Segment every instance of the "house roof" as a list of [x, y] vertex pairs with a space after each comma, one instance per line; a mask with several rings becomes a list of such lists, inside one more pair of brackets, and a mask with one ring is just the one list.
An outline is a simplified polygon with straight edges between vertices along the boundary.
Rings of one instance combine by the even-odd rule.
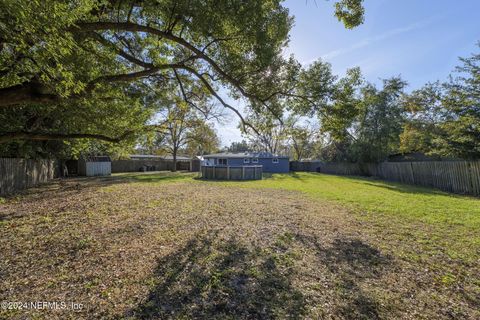
[[[177, 154], [177, 160], [191, 160], [191, 158], [186, 156], [178, 156]], [[168, 160], [173, 160], [173, 156], [169, 155], [165, 156], [162, 158]]]
[[[171, 160], [174, 158], [170, 155], [165, 156], [155, 155], [151, 155], [133, 154], [135, 155], [130, 155], [130, 158], [135, 159], [158, 159]], [[177, 160], [191, 160], [191, 158], [184, 156], [177, 156]]]
[[232, 153], [227, 152], [223, 153], [218, 153], [206, 155], [202, 156], [205, 158], [288, 158], [288, 156], [275, 155], [271, 153], [267, 152], [250, 152]]

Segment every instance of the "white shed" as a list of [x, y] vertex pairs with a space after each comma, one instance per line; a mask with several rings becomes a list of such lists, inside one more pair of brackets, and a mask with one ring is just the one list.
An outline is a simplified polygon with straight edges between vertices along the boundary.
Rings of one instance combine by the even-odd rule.
[[78, 174], [82, 176], [107, 176], [111, 175], [111, 161], [110, 157], [106, 156], [91, 156], [87, 157], [83, 157], [78, 160]]

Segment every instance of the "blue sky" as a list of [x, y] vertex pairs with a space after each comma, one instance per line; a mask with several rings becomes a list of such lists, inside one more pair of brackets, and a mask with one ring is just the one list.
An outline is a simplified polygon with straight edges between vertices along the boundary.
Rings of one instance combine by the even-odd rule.
[[[364, 24], [352, 30], [345, 29], [333, 14], [333, 2], [322, 0], [287, 0], [284, 4], [295, 17], [295, 24], [290, 33], [289, 47], [285, 51], [286, 55], [293, 54], [302, 64], [307, 64], [319, 58], [331, 63], [335, 74], [343, 75], [348, 68], [359, 66], [367, 81], [379, 84], [381, 79], [399, 75], [410, 84], [408, 90], [416, 89], [428, 81], [445, 80], [458, 62], [458, 57], [480, 51], [476, 45], [480, 38], [480, 0], [365, 0], [365, 20]], [[217, 125], [217, 129], [223, 145], [228, 145], [233, 141], [241, 141], [241, 135], [237, 128], [238, 118], [232, 117], [225, 125]], [[232, 105], [241, 106], [241, 102], [230, 101]]]

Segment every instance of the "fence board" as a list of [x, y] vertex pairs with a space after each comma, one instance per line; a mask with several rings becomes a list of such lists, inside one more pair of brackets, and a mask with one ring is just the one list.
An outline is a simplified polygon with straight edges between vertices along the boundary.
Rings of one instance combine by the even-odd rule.
[[37, 160], [14, 158], [0, 158], [0, 195], [5, 195], [13, 193], [16, 191], [29, 188], [45, 182], [56, 177], [57, 175], [57, 170], [55, 170], [56, 164], [56, 160], [42, 159]]
[[[374, 176], [385, 180], [436, 188], [442, 190], [454, 193], [480, 196], [480, 161], [428, 161], [424, 162], [392, 162], [359, 164], [355, 163], [319, 163], [320, 172], [324, 173], [342, 175], [351, 175]], [[308, 171], [308, 165], [303, 165], [302, 162], [298, 162], [290, 168], [294, 171]]]
[[[143, 166], [151, 167], [153, 171], [158, 171], [173, 170], [173, 160], [114, 160], [111, 164], [111, 173], [130, 172], [137, 172], [141, 171]], [[177, 160], [177, 170], [190, 170], [190, 160]]]

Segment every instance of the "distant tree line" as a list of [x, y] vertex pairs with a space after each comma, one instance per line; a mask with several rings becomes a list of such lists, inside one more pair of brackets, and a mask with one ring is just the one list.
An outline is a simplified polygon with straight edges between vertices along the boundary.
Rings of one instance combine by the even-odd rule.
[[426, 83], [425, 87], [406, 93], [407, 82], [399, 77], [394, 77], [384, 80], [380, 88], [363, 80], [359, 69], [353, 69], [347, 72], [347, 76], [340, 79], [331, 75], [331, 68], [328, 63], [316, 62], [318, 70], [322, 70], [320, 78], [325, 91], [316, 99], [315, 107], [307, 110], [290, 106], [288, 115], [280, 118], [267, 114], [251, 114], [246, 118], [256, 125], [259, 132], [255, 133], [247, 128], [243, 132], [245, 139], [243, 143], [248, 143], [250, 149], [260, 149], [272, 152], [289, 154], [293, 159], [318, 159], [328, 161], [374, 162], [384, 161], [391, 154], [417, 152], [434, 157], [469, 159], [480, 159], [480, 54], [475, 54], [470, 57], [460, 59], [461, 64], [456, 68], [445, 82]]

